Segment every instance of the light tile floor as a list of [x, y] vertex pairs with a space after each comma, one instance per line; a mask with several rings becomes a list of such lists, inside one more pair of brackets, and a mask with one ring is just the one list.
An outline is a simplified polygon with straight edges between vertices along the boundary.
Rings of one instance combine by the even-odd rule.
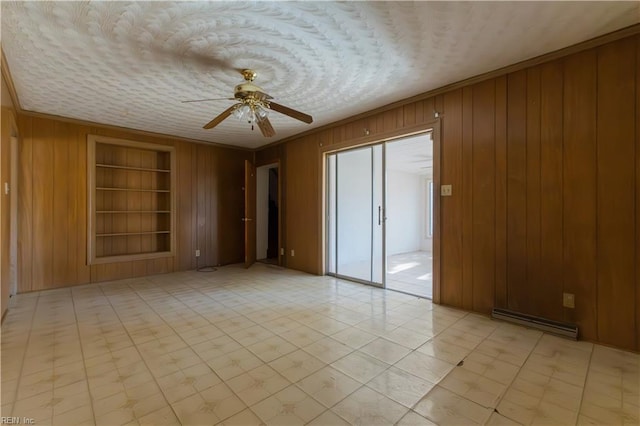
[[387, 267], [386, 288], [424, 297], [431, 298], [433, 293], [432, 286], [432, 253], [424, 251], [413, 252], [398, 254], [387, 257]]
[[1, 415], [32, 418], [39, 425], [132, 425], [136, 424], [233, 425], [398, 425], [539, 424], [566, 425], [639, 424], [639, 355], [585, 342], [573, 342], [475, 314], [431, 304], [429, 300], [327, 277], [319, 277], [258, 264], [247, 270], [237, 266], [223, 267], [212, 273], [186, 272], [18, 295], [2, 327]]

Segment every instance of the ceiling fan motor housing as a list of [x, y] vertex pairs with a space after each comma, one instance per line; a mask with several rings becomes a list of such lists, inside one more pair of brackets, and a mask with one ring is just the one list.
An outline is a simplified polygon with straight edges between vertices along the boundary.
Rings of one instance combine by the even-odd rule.
[[234, 90], [234, 94], [235, 98], [244, 98], [256, 92], [263, 92], [262, 88], [252, 83], [248, 82], [246, 83], [242, 83], [235, 86]]

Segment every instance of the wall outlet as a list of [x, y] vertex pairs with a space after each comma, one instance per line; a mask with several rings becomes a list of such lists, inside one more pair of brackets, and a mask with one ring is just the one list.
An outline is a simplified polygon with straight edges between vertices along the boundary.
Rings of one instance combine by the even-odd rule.
[[570, 308], [575, 308], [575, 295], [570, 293], [563, 293], [563, 307]]
[[195, 255], [196, 257], [200, 257], [200, 250], [198, 249], [195, 250]]
[[292, 249], [291, 252], [291, 257], [294, 257], [295, 255], [295, 250]]
[[285, 254], [285, 249], [283, 248], [281, 248], [280, 253], [280, 255], [284, 256]]
[[452, 194], [452, 185], [441, 185], [441, 196], [451, 196]]

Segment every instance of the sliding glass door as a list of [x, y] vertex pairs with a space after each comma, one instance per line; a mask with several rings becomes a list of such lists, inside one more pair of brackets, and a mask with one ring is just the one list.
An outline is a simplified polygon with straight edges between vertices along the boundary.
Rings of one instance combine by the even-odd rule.
[[383, 145], [372, 146], [328, 155], [327, 163], [327, 181], [328, 185], [327, 202], [327, 259], [328, 273], [383, 287], [384, 267], [384, 172]]
[[365, 147], [328, 154], [326, 167], [327, 175], [326, 213], [327, 273], [337, 276], [425, 297], [432, 298], [432, 272], [433, 262], [432, 251], [434, 199], [433, 194], [433, 146], [430, 131], [404, 138]]

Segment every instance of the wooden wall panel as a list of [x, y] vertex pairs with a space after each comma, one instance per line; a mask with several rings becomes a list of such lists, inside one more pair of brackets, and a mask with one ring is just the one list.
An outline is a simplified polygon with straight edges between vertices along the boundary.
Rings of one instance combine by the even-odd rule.
[[218, 196], [218, 187], [217, 176], [211, 172], [218, 166], [214, 150], [207, 146], [201, 145], [196, 146], [197, 175], [198, 187], [196, 206], [197, 204], [197, 247], [200, 251], [200, 256], [197, 261], [199, 267], [216, 265], [218, 260], [217, 241], [217, 232], [218, 226], [217, 207], [214, 203]]
[[597, 341], [596, 280], [597, 275], [596, 214], [596, 123], [597, 113], [596, 90], [596, 52], [591, 50], [566, 58], [564, 63], [563, 108], [563, 257], [563, 290], [576, 295], [575, 309], [564, 309], [564, 320], [577, 323], [580, 328], [582, 336]]
[[527, 312], [527, 265], [526, 249], [527, 231], [526, 223], [527, 218], [526, 145], [527, 128], [526, 124], [527, 114], [527, 71], [523, 70], [509, 75], [508, 80], [507, 118], [508, 122], [507, 135], [507, 283], [508, 308], [517, 311]]
[[495, 249], [496, 241], [495, 216], [495, 135], [495, 80], [489, 80], [472, 86], [473, 94], [473, 143], [472, 147], [473, 155], [470, 169], [471, 173], [471, 187], [466, 190], [471, 191], [472, 233], [472, 310], [488, 312], [494, 307], [495, 285]]
[[[401, 115], [396, 108], [361, 117], [350, 126], [340, 125], [320, 131], [318, 139], [341, 149], [381, 139], [389, 132], [399, 133], [429, 119], [434, 109], [441, 111], [441, 183], [453, 185], [453, 196], [441, 198], [440, 289], [441, 303], [488, 313], [493, 305], [525, 313], [578, 324], [582, 338], [636, 350], [640, 344], [640, 274], [640, 224], [639, 155], [638, 35], [466, 87], [403, 105]], [[286, 188], [290, 191], [283, 206], [293, 212], [285, 222], [286, 231], [302, 235], [286, 239], [297, 247], [309, 240], [305, 260], [288, 258], [290, 267], [314, 273], [321, 258], [320, 204], [309, 195], [320, 191], [322, 171], [318, 149], [311, 134], [284, 144], [284, 149], [296, 163], [312, 165], [304, 169], [298, 165], [287, 167]], [[562, 292], [575, 294], [575, 309], [562, 307]], [[371, 137], [365, 141], [356, 130], [368, 120]], [[635, 324], [619, 331], [620, 324]]]
[[32, 171], [33, 161], [33, 146], [32, 142], [30, 120], [19, 116], [18, 119], [18, 126], [20, 130], [19, 157], [19, 189], [18, 200], [19, 218], [20, 216], [18, 231], [19, 272], [18, 292], [26, 292], [32, 290], [32, 250], [33, 246], [32, 242], [33, 234], [33, 175]]
[[636, 320], [635, 325], [636, 351], [640, 352], [640, 34], [636, 39], [636, 105], [635, 135], [636, 139], [635, 151], [636, 165], [636, 178], [635, 183], [636, 193], [635, 200], [636, 234], [636, 295], [635, 302]]
[[[223, 225], [218, 219], [218, 212], [235, 212], [243, 207], [243, 201], [231, 196], [226, 188], [240, 188], [243, 180], [234, 172], [245, 159], [253, 156], [251, 152], [203, 145], [167, 138], [159, 138], [93, 126], [86, 126], [43, 117], [20, 116], [18, 125], [22, 138], [20, 145], [20, 169], [21, 189], [19, 195], [20, 220], [19, 227], [20, 276], [19, 292], [154, 274], [195, 268], [197, 264], [195, 256], [196, 241], [200, 243], [203, 256], [200, 266], [241, 261], [242, 233], [237, 227]], [[87, 266], [87, 137], [88, 133], [166, 145], [176, 146], [178, 184], [176, 198], [176, 257]], [[123, 186], [149, 177], [143, 173], [132, 172], [118, 176]], [[142, 215], [131, 215], [119, 224], [123, 231], [146, 220]], [[153, 247], [157, 242], [149, 238], [142, 238], [128, 243], [124, 240], [115, 244], [135, 244], [137, 249]], [[144, 193], [129, 197], [125, 202], [134, 210], [141, 198], [149, 195]], [[141, 164], [150, 161], [139, 154], [122, 160]], [[198, 222], [202, 223], [203, 229], [199, 234]], [[150, 187], [154, 181], [142, 182]]]
[[635, 236], [633, 231], [636, 219], [635, 214], [635, 104], [636, 64], [632, 59], [636, 51], [635, 39], [630, 39], [598, 48], [597, 87], [597, 247], [597, 321], [599, 341], [621, 347], [636, 347], [634, 328], [622, 325], [634, 323], [635, 318], [635, 276], [636, 272], [635, 255]]
[[195, 156], [195, 148], [194, 144], [182, 142], [177, 142], [175, 151], [177, 172], [176, 183], [178, 194], [176, 205], [176, 227], [177, 234], [176, 243], [177, 247], [176, 266], [176, 270], [188, 270], [196, 268], [196, 258], [195, 258], [197, 227], [197, 209], [192, 208], [195, 196], [194, 192], [196, 179], [195, 170], [192, 166]]
[[540, 256], [541, 236], [540, 227], [541, 223], [540, 208], [541, 199], [540, 174], [540, 66], [527, 69], [526, 128], [526, 273], [528, 286], [522, 289], [521, 298], [517, 303], [528, 312], [532, 312], [544, 309], [545, 301], [545, 295], [539, 290], [540, 280]]
[[[306, 137], [287, 145], [286, 155], [285, 182], [287, 202], [287, 217], [285, 227], [287, 237], [285, 251], [286, 263], [287, 267], [318, 274], [322, 271], [320, 247], [320, 233], [321, 225], [318, 215], [320, 207], [318, 200], [321, 186], [319, 170], [320, 157], [318, 143], [316, 137]], [[291, 257], [291, 250], [295, 250], [295, 256]]]
[[54, 122], [54, 134], [66, 136], [61, 138], [56, 138], [52, 144], [53, 152], [52, 164], [53, 168], [53, 179], [52, 183], [56, 190], [53, 200], [53, 209], [48, 213], [53, 215], [53, 252], [53, 267], [52, 286], [56, 287], [75, 280], [75, 265], [72, 259], [76, 253], [70, 253], [68, 236], [73, 234], [68, 221], [70, 196], [73, 192], [74, 187], [69, 180], [72, 179], [71, 166], [69, 155], [76, 141], [71, 138], [71, 131], [69, 123]]
[[505, 75], [496, 79], [495, 85], [495, 306], [501, 308], [507, 308], [507, 163], [507, 79]]
[[462, 91], [462, 163], [461, 189], [460, 187], [462, 202], [461, 222], [462, 236], [462, 287], [460, 290], [462, 294], [462, 307], [469, 310], [473, 308], [473, 195], [472, 180], [473, 178], [471, 166], [473, 162], [473, 89], [470, 87], [465, 87]]
[[563, 190], [562, 174], [563, 154], [563, 98], [562, 94], [563, 80], [563, 71], [562, 62], [556, 61], [541, 66], [540, 71], [540, 189], [541, 193], [540, 204], [540, 268], [538, 276], [538, 286], [537, 308], [543, 317], [561, 321], [563, 319], [562, 298], [563, 278], [562, 274]]
[[34, 119], [32, 125], [31, 132], [33, 151], [33, 170], [37, 171], [33, 177], [33, 242], [31, 263], [33, 274], [32, 289], [37, 290], [53, 288], [54, 236], [54, 223], [52, 219], [54, 204], [54, 147], [55, 121], [40, 119]]
[[[462, 89], [445, 94], [444, 100], [441, 139], [447, 142], [441, 144], [441, 185], [451, 184], [453, 189], [451, 197], [441, 197], [441, 278], [441, 303], [453, 306], [462, 306], [462, 183], [461, 179], [462, 171]], [[437, 189], [436, 194], [441, 193]]]

